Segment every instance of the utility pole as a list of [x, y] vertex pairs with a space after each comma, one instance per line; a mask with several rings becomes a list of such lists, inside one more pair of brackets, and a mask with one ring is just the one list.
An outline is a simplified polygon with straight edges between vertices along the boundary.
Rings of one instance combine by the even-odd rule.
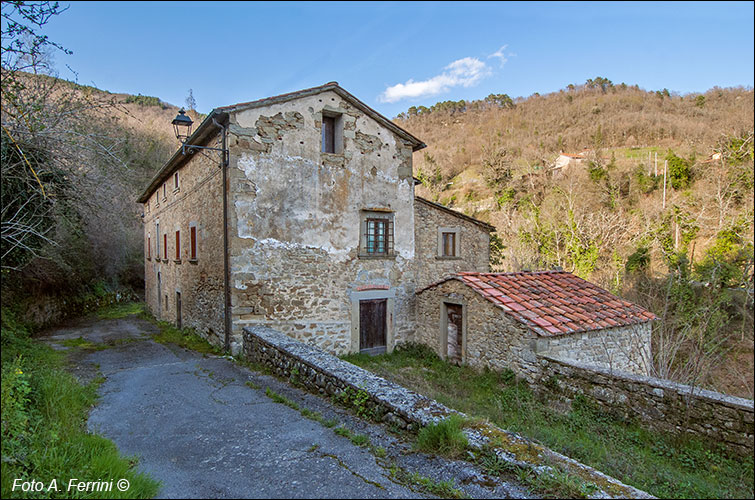
[[655, 176], [659, 175], [658, 174], [657, 169], [658, 161], [657, 156], [657, 152], [655, 152]]
[[667, 167], [667, 159], [664, 164], [663, 181], [663, 203], [662, 208], [665, 209], [666, 205], [666, 187]]

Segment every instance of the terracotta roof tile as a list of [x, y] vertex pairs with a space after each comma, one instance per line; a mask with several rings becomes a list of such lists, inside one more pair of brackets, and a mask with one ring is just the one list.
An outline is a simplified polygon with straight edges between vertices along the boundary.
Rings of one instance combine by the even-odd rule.
[[556, 335], [629, 325], [657, 319], [654, 314], [637, 305], [617, 297], [594, 284], [564, 271], [547, 271], [545, 272], [486, 273], [462, 272], [427, 287], [423, 291], [451, 279], [456, 279], [466, 284], [486, 299], [503, 309], [505, 313], [534, 330], [539, 335]]

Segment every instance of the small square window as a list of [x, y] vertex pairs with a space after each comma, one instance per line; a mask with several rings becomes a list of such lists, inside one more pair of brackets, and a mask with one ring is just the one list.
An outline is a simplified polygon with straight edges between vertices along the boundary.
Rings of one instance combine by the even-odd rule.
[[457, 227], [438, 227], [437, 252], [437, 258], [441, 258], [456, 259], [460, 258], [460, 229]]

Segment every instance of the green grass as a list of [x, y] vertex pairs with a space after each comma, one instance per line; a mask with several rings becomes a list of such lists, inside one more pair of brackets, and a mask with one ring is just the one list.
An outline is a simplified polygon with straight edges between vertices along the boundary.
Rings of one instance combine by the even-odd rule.
[[394, 481], [408, 486], [413, 489], [424, 493], [428, 493], [443, 498], [453, 498], [460, 499], [469, 497], [464, 492], [458, 489], [453, 481], [437, 481], [415, 472], [411, 473], [400, 467], [394, 463], [388, 470], [391, 477]]
[[463, 455], [468, 445], [468, 441], [462, 430], [463, 420], [459, 415], [451, 415], [451, 416], [437, 423], [430, 424], [419, 431], [417, 438], [417, 448], [422, 451], [436, 453], [454, 458], [459, 457]]
[[162, 321], [153, 321], [161, 331], [152, 337], [156, 342], [164, 344], [174, 344], [200, 353], [220, 355], [223, 353], [222, 349], [211, 344], [206, 340], [197, 334], [193, 329], [187, 328], [179, 329], [170, 323]]
[[[135, 471], [136, 459], [121, 456], [112, 441], [86, 431], [86, 421], [89, 409], [96, 403], [99, 380], [85, 386], [78, 383], [65, 369], [65, 355], [31, 339], [27, 328], [16, 322], [11, 312], [3, 310], [2, 319], [2, 498], [47, 497], [92, 498], [153, 498], [159, 489], [159, 483], [144, 475]], [[131, 487], [125, 492], [89, 492], [65, 491], [70, 477], [88, 481], [128, 479]], [[14, 479], [43, 481], [47, 486], [55, 478], [59, 490], [29, 493], [12, 490]]]
[[548, 401], [538, 398], [523, 381], [517, 380], [512, 372], [477, 371], [469, 367], [448, 364], [428, 349], [420, 346], [408, 346], [382, 356], [350, 355], [343, 358], [471, 416], [488, 420], [500, 427], [540, 441], [553, 450], [580, 461], [622, 481], [661, 498], [752, 498], [754, 494], [754, 475], [753, 458], [730, 455], [715, 444], [687, 438], [677, 438], [664, 433], [650, 431], [637, 424], [617, 421], [602, 413], [585, 398], [577, 398], [566, 414], [552, 409]]
[[118, 303], [101, 309], [96, 312], [96, 316], [100, 319], [120, 319], [132, 315], [142, 315], [145, 311], [143, 302], [128, 302], [126, 303]]

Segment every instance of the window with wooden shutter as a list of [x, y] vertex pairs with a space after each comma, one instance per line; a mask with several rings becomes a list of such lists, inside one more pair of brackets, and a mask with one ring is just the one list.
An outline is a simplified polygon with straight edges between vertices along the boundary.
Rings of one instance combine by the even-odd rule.
[[438, 227], [437, 259], [459, 259], [461, 254], [460, 249], [460, 228], [456, 227]]
[[197, 239], [196, 226], [190, 226], [190, 260], [197, 260]]
[[148, 234], [147, 243], [147, 259], [150, 260], [151, 260], [151, 238]]
[[177, 191], [179, 188], [179, 173], [177, 170], [174, 174], [174, 191]]
[[175, 231], [175, 259], [176, 261], [180, 261], [180, 230]]
[[443, 256], [450, 257], [456, 257], [456, 232], [442, 232], [443, 246]]
[[393, 252], [393, 229], [392, 221], [387, 219], [367, 219], [366, 224], [366, 232], [365, 236], [366, 244], [366, 250], [369, 255], [387, 255]]
[[394, 221], [392, 212], [384, 211], [363, 211], [360, 224], [361, 228], [359, 256], [364, 257], [394, 257]]
[[164, 245], [163, 250], [163, 259], [166, 260], [168, 259], [167, 244], [167, 233], [164, 233], [163, 236], [163, 241]]
[[335, 131], [336, 121], [335, 117], [329, 116], [322, 116], [322, 153], [335, 153]]

